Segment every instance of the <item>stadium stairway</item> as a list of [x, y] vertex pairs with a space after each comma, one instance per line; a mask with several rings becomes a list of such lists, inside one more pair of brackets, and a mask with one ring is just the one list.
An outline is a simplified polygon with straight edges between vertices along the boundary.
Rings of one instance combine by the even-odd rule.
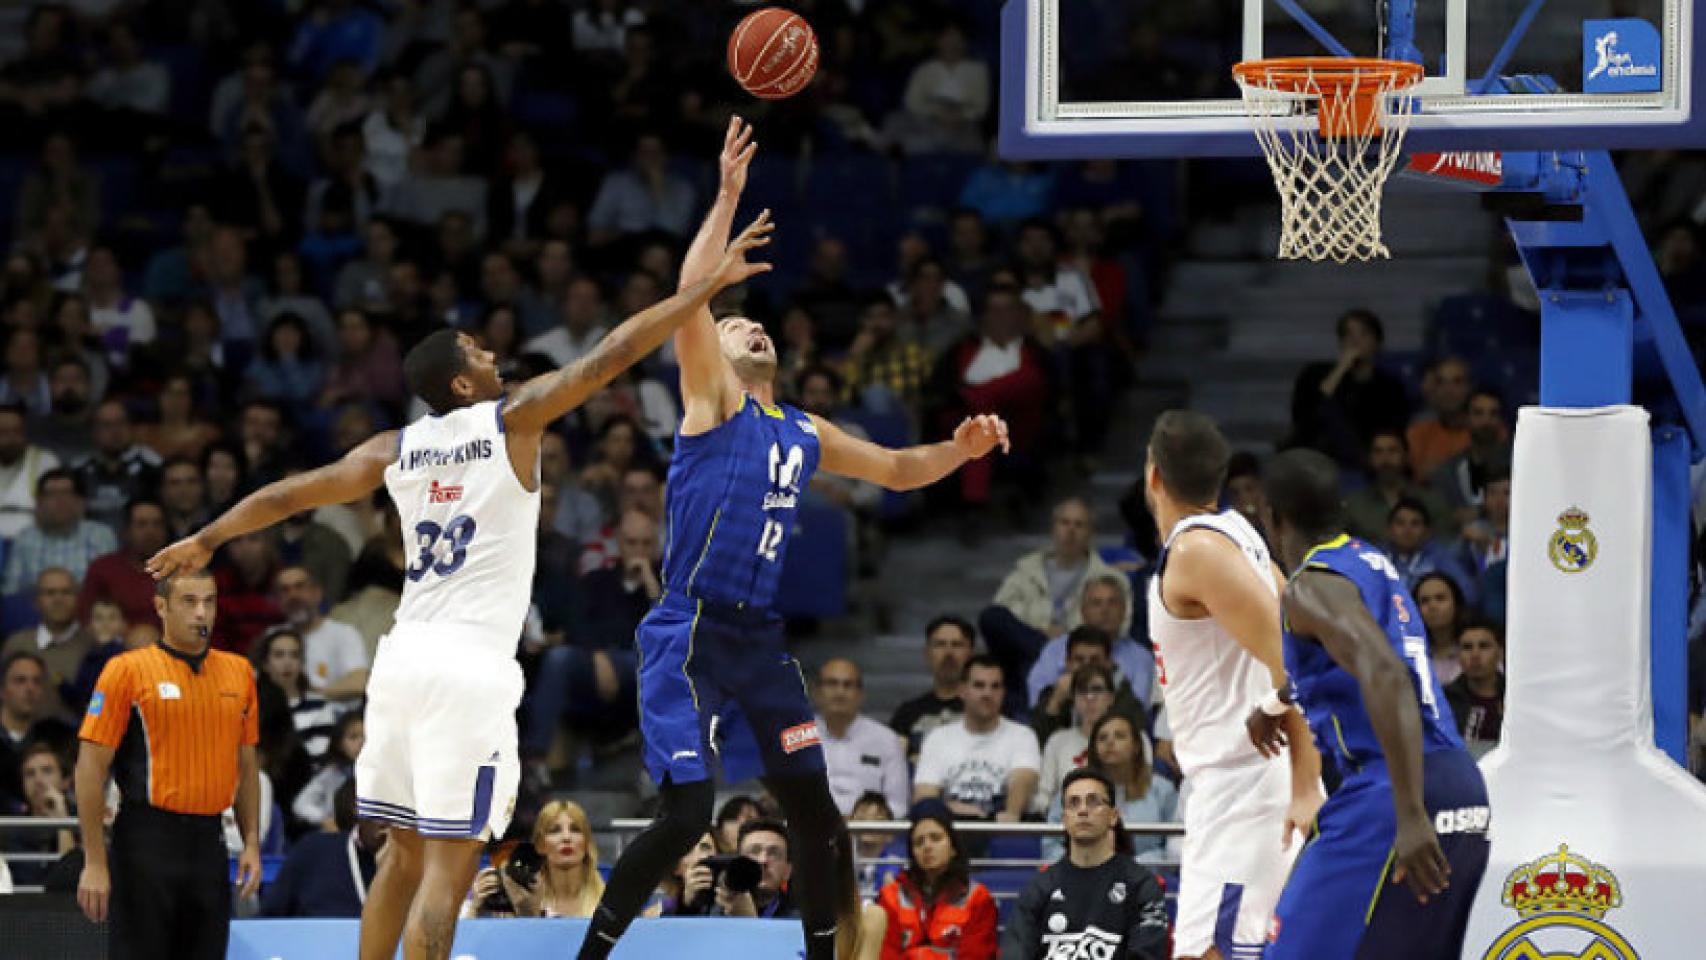
[[1386, 197], [1384, 224], [1393, 259], [1348, 265], [1276, 262], [1273, 258], [1278, 226], [1277, 207], [1243, 210], [1232, 222], [1201, 225], [1192, 232], [1188, 248], [1194, 253], [1175, 267], [1157, 322], [1158, 349], [1144, 362], [1146, 378], [1168, 378], [1189, 384], [1190, 406], [1218, 418], [1235, 448], [1270, 453], [1289, 427], [1291, 384], [1304, 363], [1336, 358], [1334, 321], [1346, 308], [1371, 308], [1383, 321], [1389, 355], [1421, 350], [1427, 317], [1443, 298], [1486, 288], [1487, 258], [1462, 255], [1464, 233], [1484, 227], [1491, 238], [1495, 224], [1472, 193], [1439, 190], [1398, 179]]

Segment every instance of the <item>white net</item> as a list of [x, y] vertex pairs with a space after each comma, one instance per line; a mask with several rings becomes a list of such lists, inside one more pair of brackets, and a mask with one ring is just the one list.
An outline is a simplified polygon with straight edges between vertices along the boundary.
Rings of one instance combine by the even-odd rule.
[[1382, 188], [1397, 163], [1415, 100], [1403, 93], [1416, 78], [1405, 70], [1300, 65], [1297, 61], [1242, 64], [1236, 72], [1245, 107], [1276, 183], [1281, 202], [1281, 230], [1278, 258], [1345, 263], [1391, 256], [1380, 231]]

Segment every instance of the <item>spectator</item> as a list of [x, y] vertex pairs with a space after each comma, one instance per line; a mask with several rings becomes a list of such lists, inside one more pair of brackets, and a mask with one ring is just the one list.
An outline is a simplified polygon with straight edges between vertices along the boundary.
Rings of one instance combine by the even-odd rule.
[[304, 118], [307, 131], [313, 138], [316, 147], [322, 154], [330, 148], [333, 132], [341, 128], [358, 129], [373, 104], [366, 90], [366, 80], [359, 65], [348, 59], [333, 64], [323, 84], [310, 102]]
[[[112, 385], [112, 372], [114, 365], [122, 369], [127, 363], [128, 357], [120, 353], [115, 364], [109, 365], [101, 340], [96, 334], [91, 317], [89, 301], [81, 292], [70, 292], [57, 295], [51, 311], [51, 326], [47, 332], [47, 342], [51, 351], [57, 354], [53, 369], [61, 379], [71, 374], [66, 365], [79, 365], [86, 384], [86, 395], [91, 405], [107, 397]], [[52, 384], [56, 394], [63, 390], [63, 383]]]
[[560, 433], [546, 432], [541, 438], [541, 482], [552, 484], [558, 492], [556, 504], [542, 504], [542, 512], [549, 514], [552, 527], [579, 548], [599, 540], [604, 523], [602, 507], [594, 497], [580, 486], [578, 474], [573, 470], [567, 446]]
[[959, 960], [996, 960], [998, 912], [990, 890], [971, 878], [966, 855], [947, 810], [919, 812], [914, 818], [908, 836], [908, 864], [904, 871], [883, 886], [877, 901], [888, 917], [882, 952], [882, 960], [932, 960], [946, 956]]
[[849, 277], [851, 270], [846, 243], [834, 236], [821, 236], [815, 245], [808, 265], [806, 278], [793, 295], [794, 304], [808, 312], [814, 321], [814, 336], [818, 347], [831, 353], [840, 353], [848, 349], [856, 336], [864, 293], [855, 288]]
[[[1033, 803], [1033, 811], [1047, 811], [1053, 802], [1060, 783], [1066, 773], [1085, 765], [1090, 755], [1090, 732], [1114, 705], [1116, 685], [1113, 668], [1106, 663], [1088, 662], [1074, 668], [1070, 674], [1072, 707], [1069, 724], [1061, 726], [1044, 739], [1038, 791]], [[1075, 652], [1100, 649], [1094, 644], [1084, 644]]]
[[368, 655], [360, 634], [351, 626], [328, 618], [323, 614], [324, 591], [320, 582], [308, 568], [296, 564], [278, 570], [275, 580], [278, 607], [294, 627], [301, 631], [304, 649], [304, 671], [307, 676], [309, 689], [332, 701], [359, 700], [364, 694], [369, 669]]
[[[68, 761], [52, 744], [37, 741], [23, 749], [15, 775], [22, 786], [23, 805], [18, 811], [7, 810], [5, 814], [42, 818], [63, 818], [76, 816], [75, 805], [70, 798], [71, 770]], [[25, 853], [64, 855], [76, 848], [76, 834], [71, 828], [48, 830], [23, 830], [5, 839], [4, 852], [8, 854]], [[17, 883], [40, 884], [51, 866], [51, 862], [20, 862], [12, 875]]]
[[1249, 451], [1236, 451], [1228, 458], [1223, 497], [1226, 506], [1238, 512], [1259, 532], [1263, 530], [1263, 512], [1266, 507], [1266, 498], [1262, 483], [1261, 463], [1255, 454]]
[[63, 353], [54, 358], [49, 367], [50, 409], [32, 423], [32, 434], [64, 463], [76, 464], [92, 453], [93, 387], [90, 365], [79, 353]]
[[[87, 621], [87, 629], [92, 638], [91, 645], [72, 674], [74, 678], [63, 693], [68, 708], [79, 715], [85, 710], [98, 680], [100, 672], [109, 660], [126, 650], [156, 642], [159, 630], [145, 626], [133, 632], [116, 602], [98, 601], [92, 605]], [[75, 605], [75, 588], [70, 601]]]
[[856, 663], [846, 658], [833, 658], [818, 668], [815, 690], [818, 712], [817, 719], [821, 734], [832, 795], [843, 815], [851, 813], [855, 801], [866, 792], [882, 793], [892, 809], [908, 808], [910, 787], [903, 743], [891, 729], [859, 712], [864, 702], [863, 676]]
[[183, 243], [154, 252], [149, 258], [143, 274], [142, 295], [149, 301], [166, 306], [181, 306], [195, 294], [199, 275], [206, 268], [215, 224], [209, 203], [205, 201], [191, 201], [186, 205], [181, 226]]
[[[1120, 678], [1129, 684], [1131, 691], [1146, 712], [1150, 708], [1156, 673], [1154, 653], [1146, 640], [1141, 642], [1131, 636], [1127, 597], [1130, 581], [1113, 571], [1085, 578], [1081, 603], [1082, 624], [1097, 628], [1113, 638], [1111, 657]], [[1068, 644], [1069, 633], [1051, 638], [1040, 647], [1027, 677], [1027, 705], [1040, 705], [1052, 687], [1060, 688], [1063, 677], [1070, 677]], [[1038, 635], [1030, 638], [1032, 642], [1041, 639]]]
[[1452, 683], [1461, 671], [1458, 639], [1470, 617], [1470, 610], [1462, 588], [1450, 575], [1442, 572], [1424, 574], [1416, 582], [1411, 591], [1428, 637], [1428, 646], [1432, 672], [1443, 686]]
[[216, 647], [247, 656], [254, 640], [265, 630], [280, 623], [285, 618], [274, 599], [273, 581], [279, 565], [275, 537], [265, 530], [235, 537], [223, 550], [216, 572], [219, 590], [219, 608], [214, 640]]
[[650, 133], [640, 135], [635, 142], [630, 168], [609, 173], [602, 182], [587, 217], [588, 237], [593, 246], [602, 246], [622, 237], [657, 232], [677, 238], [685, 237], [695, 209], [695, 196], [691, 183], [668, 169], [668, 158], [662, 138]]
[[[1086, 624], [1075, 628], [1067, 636], [1067, 662], [1061, 680], [1052, 686], [1034, 705], [1031, 716], [1031, 725], [1040, 743], [1046, 743], [1056, 731], [1072, 728], [1079, 701], [1074, 689], [1077, 672], [1085, 666], [1096, 665], [1113, 671], [1110, 636], [1106, 631]], [[1136, 695], [1130, 683], [1116, 672], [1108, 693], [1112, 699], [1109, 705], [1112, 709], [1140, 718], [1147, 718], [1145, 702]]]
[[89, 305], [91, 322], [110, 360], [124, 357], [132, 347], [154, 343], [157, 336], [156, 321], [152, 309], [146, 300], [126, 292], [124, 274], [111, 247], [103, 245], [91, 246], [84, 272], [83, 293]]
[[44, 368], [40, 334], [33, 327], [13, 326], [6, 337], [3, 370], [0, 374], [0, 404], [22, 404], [33, 419], [48, 416], [52, 408], [52, 392], [48, 371]]
[[60, 466], [58, 458], [47, 450], [28, 442], [26, 410], [22, 403], [0, 403], [0, 540], [14, 540], [32, 526], [37, 504], [36, 492], [44, 475]]
[[560, 325], [527, 341], [522, 352], [544, 354], [560, 367], [569, 365], [589, 352], [608, 331], [602, 293], [596, 281], [583, 277], [570, 282], [560, 313]]
[[[851, 834], [854, 843], [858, 885], [862, 901], [875, 902], [883, 886], [900, 872], [900, 868], [892, 863], [877, 863], [876, 860], [904, 856], [906, 852], [906, 838], [873, 831], [856, 831]], [[879, 792], [872, 791], [864, 794], [856, 800], [847, 819], [851, 821], [892, 821], [896, 817], [886, 798]]]
[[589, 918], [597, 906], [606, 886], [598, 870], [598, 849], [586, 813], [578, 804], [568, 800], [554, 800], [542, 808], [533, 825], [530, 843], [542, 862], [530, 881], [523, 884], [510, 869], [485, 868], [476, 878], [473, 891], [476, 901], [483, 904], [499, 890], [506, 892], [515, 916]]
[[394, 409], [405, 401], [400, 354], [395, 340], [389, 332], [375, 326], [371, 317], [359, 310], [348, 309], [340, 312], [337, 319], [338, 359], [330, 369], [318, 403], [325, 409], [349, 401], [370, 400]]
[[464, 6], [454, 13], [447, 44], [422, 60], [414, 75], [414, 85], [423, 115], [435, 117], [443, 113], [451, 101], [456, 81], [465, 65], [483, 66], [492, 75], [500, 102], [509, 102], [513, 85], [514, 69], [512, 64], [490, 51], [489, 37], [484, 15], [477, 6]]
[[735, 854], [739, 848], [741, 830], [747, 822], [762, 819], [766, 815], [757, 801], [748, 796], [737, 795], [724, 802], [714, 819], [712, 833], [718, 853]]
[[1454, 513], [1438, 515], [1452, 517], [1455, 530], [1465, 529], [1476, 520], [1487, 485], [1494, 476], [1503, 475], [1508, 479], [1510, 459], [1509, 434], [1503, 418], [1503, 400], [1497, 392], [1477, 388], [1469, 396], [1465, 421], [1468, 446], [1436, 467], [1429, 476], [1429, 485]]
[[958, 817], [1017, 823], [1030, 807], [1037, 785], [1041, 754], [1034, 733], [999, 714], [1004, 691], [1000, 665], [991, 657], [982, 654], [967, 661], [963, 676], [962, 695], [966, 712], [960, 722], [935, 729], [924, 739], [915, 774], [914, 797], [920, 800], [941, 797]]
[[190, 459], [175, 458], [166, 461], [160, 469], [160, 501], [164, 511], [168, 541], [175, 541], [193, 534], [209, 521], [206, 505], [205, 486], [199, 467]]
[[718, 853], [712, 834], [708, 830], [690, 851], [679, 860], [671, 875], [660, 886], [652, 901], [642, 912], [641, 916], [703, 916], [710, 908], [712, 901], [713, 874], [711, 868], [702, 865], [703, 860]]
[[39, 166], [25, 178], [19, 193], [17, 230], [20, 235], [31, 235], [43, 229], [53, 208], [62, 205], [68, 209], [77, 230], [89, 234], [101, 225], [102, 192], [99, 176], [79, 162], [76, 144], [67, 132], [50, 133], [42, 142]]
[[948, 277], [966, 293], [969, 303], [983, 301], [989, 282], [998, 264], [990, 246], [988, 227], [978, 211], [962, 206], [952, 213], [949, 226], [949, 252], [945, 263]]
[[145, 569], [146, 561], [168, 544], [164, 510], [158, 502], [139, 498], [130, 501], [125, 510], [123, 549], [98, 557], [89, 566], [77, 601], [80, 618], [86, 618], [93, 603], [98, 600], [110, 600], [118, 605], [129, 623], [159, 624], [153, 601], [157, 591], [154, 579]]
[[127, 129], [140, 133], [157, 129], [158, 121], [164, 118], [170, 103], [172, 83], [168, 69], [163, 63], [145, 57], [142, 45], [132, 27], [121, 19], [106, 26], [106, 49], [101, 68], [92, 75], [82, 91], [83, 98], [106, 111], [105, 121], [124, 125]]
[[519, 245], [519, 249], [530, 250], [546, 236], [548, 220], [553, 210], [569, 200], [568, 186], [544, 167], [538, 145], [529, 133], [518, 130], [508, 138], [503, 167], [499, 175], [490, 181], [487, 196], [487, 214], [488, 236], [494, 243], [508, 247]]
[[[1008, 423], [1011, 445], [1008, 467], [1029, 490], [1039, 486], [1038, 470], [1052, 403], [1051, 360], [1043, 349], [1025, 335], [1030, 326], [1029, 308], [1014, 289], [1004, 286], [990, 291], [979, 333], [964, 338], [942, 355], [932, 376], [931, 394], [936, 398], [935, 428], [942, 432], [950, 431], [966, 416], [995, 413]], [[990, 500], [994, 481], [994, 461], [982, 460], [968, 464], [960, 471], [959, 494], [965, 505], [985, 504]]]
[[1471, 620], [1459, 632], [1459, 651], [1460, 675], [1442, 688], [1467, 749], [1478, 759], [1498, 744], [1501, 735], [1506, 683], [1503, 668], [1504, 650], [1502, 632], [1491, 621]]
[[[1339, 354], [1335, 363], [1319, 362], [1308, 365], [1299, 374], [1292, 393], [1290, 445], [1317, 448], [1347, 466], [1356, 466], [1377, 430], [1402, 430], [1409, 421], [1410, 401], [1402, 382], [1378, 365], [1385, 332], [1379, 317], [1365, 309], [1353, 309], [1339, 316], [1336, 326]], [[1413, 435], [1410, 444], [1412, 455], [1417, 453]]]
[[253, 124], [241, 133], [238, 150], [225, 174], [214, 187], [215, 207], [222, 222], [237, 227], [250, 239], [257, 241], [261, 250], [276, 251], [287, 248], [300, 231], [295, 216], [302, 206], [304, 191], [302, 182], [285, 167], [273, 134], [263, 126]]
[[0, 648], [0, 661], [18, 652], [33, 653], [40, 657], [45, 670], [42, 715], [69, 720], [82, 713], [80, 706], [75, 703], [74, 683], [83, 660], [95, 646], [95, 636], [79, 622], [77, 606], [77, 580], [65, 569], [47, 568], [40, 573], [35, 582], [34, 605], [38, 620], [37, 626], [15, 631]]
[[118, 530], [125, 520], [127, 504], [140, 497], [152, 496], [159, 484], [161, 459], [152, 449], [135, 442], [128, 410], [119, 400], [107, 400], [96, 406], [92, 433], [93, 449], [89, 457], [74, 467], [88, 496], [88, 513], [91, 519]]
[[939, 615], [928, 624], [925, 634], [924, 654], [932, 681], [932, 689], [899, 705], [891, 719], [888, 727], [907, 741], [907, 758], [913, 765], [918, 762], [919, 752], [926, 737], [937, 728], [957, 724], [964, 715], [964, 704], [961, 695], [964, 667], [975, 651], [976, 629], [966, 620], [950, 615]]
[[158, 420], [154, 423], [145, 425], [138, 431], [142, 445], [153, 450], [162, 458], [168, 460], [180, 458], [199, 463], [210, 445], [218, 441], [220, 434], [218, 428], [198, 413], [198, 405], [192, 378], [184, 372], [172, 372], [164, 377], [157, 398]]
[[81, 580], [94, 558], [118, 548], [112, 529], [84, 517], [84, 494], [77, 474], [62, 468], [55, 468], [40, 475], [36, 487], [35, 522], [17, 535], [6, 558], [0, 591], [9, 595], [35, 583], [41, 572], [50, 567], [61, 567]]
[[374, 86], [382, 92], [383, 100], [368, 115], [361, 125], [367, 174], [371, 176], [382, 192], [388, 191], [402, 181], [408, 173], [410, 156], [423, 142], [426, 127], [425, 120], [416, 108], [413, 83], [406, 75], [390, 74], [378, 78]]
[[[1476, 518], [1463, 528], [1462, 538], [1466, 548], [1468, 566], [1477, 574], [1477, 584], [1484, 582], [1489, 571], [1496, 565], [1505, 563], [1508, 557], [1511, 492], [1511, 480], [1507, 472], [1491, 466], [1483, 476], [1482, 501], [1476, 512]], [[1478, 587], [1477, 594], [1485, 599], [1487, 591]]]
[[241, 466], [244, 479], [251, 488], [257, 488], [282, 477], [290, 464], [291, 453], [286, 434], [287, 419], [285, 410], [276, 402], [263, 398], [256, 398], [244, 403], [240, 416], [238, 436], [243, 460]]
[[914, 262], [905, 277], [904, 288], [897, 282], [890, 285], [890, 294], [898, 304], [900, 335], [919, 344], [933, 365], [945, 349], [971, 332], [969, 300], [964, 290], [949, 278], [942, 262], [929, 255]]
[[1400, 498], [1389, 514], [1386, 552], [1396, 568], [1406, 589], [1414, 590], [1420, 578], [1429, 573], [1439, 572], [1448, 575], [1463, 591], [1469, 603], [1474, 603], [1474, 597], [1469, 591], [1474, 582], [1455, 554], [1434, 538], [1431, 518], [1424, 504], [1417, 500]]
[[0, 807], [16, 810], [24, 801], [20, 770], [24, 751], [35, 742], [44, 742], [58, 749], [69, 749], [73, 739], [71, 727], [48, 712], [48, 670], [43, 656], [34, 650], [8, 652], [0, 662]]
[[340, 310], [381, 310], [385, 306], [388, 271], [398, 260], [399, 240], [396, 227], [387, 219], [376, 217], [369, 220], [363, 228], [364, 244], [362, 257], [350, 259], [338, 271], [334, 285], [333, 303]]
[[316, 696], [309, 690], [304, 669], [304, 645], [300, 633], [288, 627], [281, 627], [268, 632], [255, 643], [250, 655], [258, 673], [271, 682], [283, 693], [297, 740], [309, 758], [316, 760], [324, 757], [333, 738], [341, 712], [336, 706]]
[[626, 0], [594, 0], [596, 2], [582, 6], [574, 12], [572, 20], [573, 48], [580, 54], [618, 56], [624, 50], [627, 31], [645, 24], [645, 14]]
[[[1094, 548], [1094, 532], [1089, 505], [1075, 496], [1059, 502], [1053, 510], [1050, 547], [1034, 551], [1020, 558], [998, 588], [994, 606], [985, 610], [980, 623], [993, 651], [1010, 643], [1022, 646], [1035, 642], [1027, 657], [1019, 658], [1026, 665], [1042, 649], [1034, 634], [1057, 638], [1083, 623], [1084, 585], [1097, 578], [1111, 575], [1119, 580], [1123, 605], [1129, 611], [1129, 584], [1102, 560]], [[1025, 642], [1011, 639], [1014, 625], [1028, 627], [1033, 633]], [[1123, 634], [1130, 624], [1121, 622], [1119, 633]], [[993, 626], [1002, 635], [999, 639], [990, 633]]]
[[889, 134], [907, 154], [943, 152], [977, 154], [983, 152], [986, 143], [982, 128], [990, 106], [990, 81], [988, 67], [984, 60], [967, 57], [965, 32], [955, 23], [942, 27], [936, 38], [936, 56], [915, 68], [906, 86], [903, 111], [892, 120]]
[[318, 356], [335, 355], [337, 343], [333, 320], [325, 302], [310, 286], [305, 276], [302, 256], [295, 252], [287, 250], [272, 255], [272, 283], [270, 293], [260, 304], [260, 316], [269, 329], [276, 320], [287, 314], [298, 316], [306, 328], [306, 342]]
[[920, 344], [900, 334], [896, 309], [887, 294], [874, 294], [867, 298], [861, 315], [859, 332], [853, 339], [845, 362], [849, 399], [867, 408], [881, 410], [898, 408], [906, 411], [915, 423], [920, 415], [923, 390], [931, 374], [931, 357]]
[[1467, 425], [1467, 409], [1470, 398], [1470, 368], [1463, 358], [1449, 356], [1438, 360], [1424, 374], [1422, 390], [1428, 411], [1408, 428], [1407, 435], [1412, 464], [1417, 480], [1429, 479], [1440, 465], [1467, 449], [1470, 441]]
[[1371, 543], [1377, 543], [1384, 539], [1391, 511], [1400, 499], [1408, 498], [1422, 502], [1430, 517], [1444, 517], [1449, 514], [1445, 503], [1428, 488], [1416, 482], [1410, 466], [1408, 444], [1403, 431], [1395, 428], [1380, 428], [1374, 432], [1367, 445], [1367, 467], [1370, 483], [1347, 496], [1345, 506], [1347, 528], [1352, 535]]
[[217, 515], [232, 506], [249, 487], [242, 451], [237, 447], [221, 441], [205, 449], [201, 462], [207, 501], [211, 515]]
[[715, 905], [711, 911], [710, 916], [759, 917], [770, 919], [798, 917], [798, 911], [787, 892], [787, 884], [791, 874], [790, 841], [786, 827], [778, 821], [767, 819], [756, 819], [742, 825], [739, 832], [738, 853], [758, 862], [763, 872], [757, 888], [750, 892], [734, 893], [727, 888], [725, 871], [715, 888]]
[[[1089, 754], [1085, 766], [1102, 774], [1114, 785], [1116, 802], [1122, 826], [1133, 823], [1179, 822], [1178, 792], [1170, 780], [1154, 775], [1147, 738], [1130, 716], [1119, 712], [1109, 712], [1091, 728]], [[1131, 838], [1133, 854], [1141, 860], [1159, 860], [1165, 855], [1168, 839], [1154, 834]], [[1056, 859], [1064, 852], [1060, 842], [1051, 837], [1044, 844], [1044, 858]], [[1063, 808], [1058, 792], [1048, 811], [1049, 822], [1062, 822]]]
[[[1061, 789], [1069, 852], [1032, 880], [1011, 911], [1002, 939], [1001, 960], [1043, 960], [1047, 956], [1097, 955], [1132, 960], [1164, 960], [1169, 954], [1167, 906], [1160, 883], [1150, 871], [1132, 860], [1130, 837], [1124, 830], [1115, 785], [1101, 772], [1080, 769], [1068, 775]], [[1110, 896], [1113, 890], [1124, 890], [1124, 897]]]
[[268, 917], [358, 918], [378, 868], [378, 856], [387, 841], [389, 828], [379, 821], [356, 819], [354, 780], [340, 787], [334, 803], [336, 832], [321, 831], [302, 836], [292, 846], [276, 877], [267, 885], [262, 898], [261, 914]]
[[291, 813], [301, 825], [329, 832], [337, 832], [338, 826], [334, 816], [334, 801], [339, 790], [353, 779], [355, 762], [365, 742], [364, 718], [360, 711], [352, 711], [339, 717], [331, 734], [329, 746], [315, 774], [291, 801]]

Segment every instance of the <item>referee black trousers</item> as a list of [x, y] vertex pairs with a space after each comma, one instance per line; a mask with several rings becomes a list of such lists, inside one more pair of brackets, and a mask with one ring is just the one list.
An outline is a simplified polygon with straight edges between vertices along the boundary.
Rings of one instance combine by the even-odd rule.
[[127, 801], [114, 824], [112, 849], [109, 857], [111, 884], [109, 944], [109, 960], [222, 960], [226, 955], [232, 904], [228, 854], [219, 817], [176, 814]]

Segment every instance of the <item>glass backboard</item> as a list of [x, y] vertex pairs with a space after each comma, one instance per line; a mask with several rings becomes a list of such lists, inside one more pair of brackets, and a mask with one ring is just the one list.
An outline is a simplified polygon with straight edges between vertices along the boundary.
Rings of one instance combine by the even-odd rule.
[[1691, 0], [1008, 0], [1002, 22], [1001, 152], [1016, 159], [1115, 156], [1236, 156], [1257, 151], [1230, 69], [1237, 61], [1284, 56], [1384, 56], [1421, 61], [1427, 77], [1417, 89], [1408, 150], [1431, 151], [1704, 146], [1706, 106], [1698, 110], [1703, 78], [1693, 43], [1702, 28]]

